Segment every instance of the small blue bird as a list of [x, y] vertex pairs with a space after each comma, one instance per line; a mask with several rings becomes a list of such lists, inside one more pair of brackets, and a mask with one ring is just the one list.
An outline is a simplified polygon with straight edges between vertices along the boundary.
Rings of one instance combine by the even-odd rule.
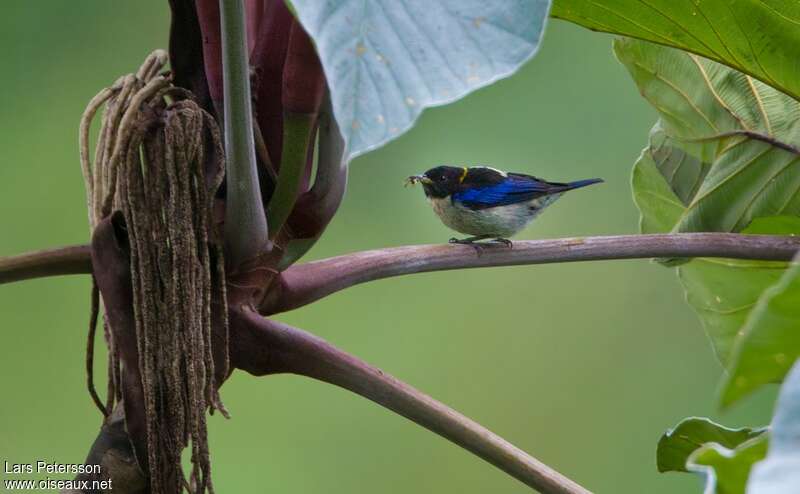
[[477, 240], [491, 239], [511, 247], [509, 237], [519, 232], [543, 210], [567, 191], [602, 182], [599, 178], [563, 183], [548, 182], [533, 176], [519, 173], [507, 173], [493, 168], [481, 166], [469, 167], [438, 166], [422, 174], [408, 177], [407, 184], [422, 183], [425, 194], [435, 212], [446, 226], [460, 233], [472, 235], [464, 239], [450, 238], [451, 243], [471, 244]]

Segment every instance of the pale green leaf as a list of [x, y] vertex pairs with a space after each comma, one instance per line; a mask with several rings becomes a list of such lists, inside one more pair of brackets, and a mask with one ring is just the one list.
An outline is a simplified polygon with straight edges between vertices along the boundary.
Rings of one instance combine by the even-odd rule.
[[354, 157], [397, 138], [410, 128], [425, 108], [455, 101], [475, 90], [512, 74], [538, 50], [550, 6], [550, 0], [402, 0], [292, 0], [298, 18], [316, 44], [330, 90], [335, 115], [347, 145], [347, 158]]
[[747, 494], [795, 494], [800, 491], [800, 363], [795, 363], [781, 389], [771, 427], [769, 450], [766, 459], [754, 465], [747, 486]]

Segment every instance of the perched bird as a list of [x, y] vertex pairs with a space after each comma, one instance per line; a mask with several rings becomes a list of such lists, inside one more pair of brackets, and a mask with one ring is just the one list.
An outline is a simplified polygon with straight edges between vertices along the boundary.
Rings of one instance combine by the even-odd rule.
[[548, 182], [533, 176], [519, 173], [507, 173], [493, 168], [481, 166], [469, 167], [438, 166], [422, 174], [408, 177], [406, 184], [422, 183], [425, 194], [435, 212], [446, 226], [460, 233], [472, 235], [464, 239], [451, 238], [449, 242], [470, 244], [479, 240], [489, 239], [511, 246], [509, 237], [519, 232], [543, 210], [567, 191], [604, 181], [597, 178], [564, 183]]

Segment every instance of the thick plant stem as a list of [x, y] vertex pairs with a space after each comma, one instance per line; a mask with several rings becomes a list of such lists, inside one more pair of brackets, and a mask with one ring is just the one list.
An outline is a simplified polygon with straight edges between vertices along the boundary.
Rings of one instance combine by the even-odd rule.
[[[294, 266], [282, 273], [280, 289], [262, 302], [262, 312], [274, 313], [297, 308], [354, 285], [384, 278], [422, 272], [472, 268], [602, 260], [706, 257], [782, 261], [790, 261], [800, 248], [800, 237], [768, 235], [751, 235], [720, 233], [687, 233], [681, 234], [628, 235], [553, 239], [530, 241], [515, 241], [511, 250], [500, 245], [487, 247], [479, 253], [470, 246], [442, 244], [407, 246], [359, 252]], [[33, 252], [0, 259], [0, 284], [20, 280], [66, 274], [91, 274], [88, 245], [80, 245]]]
[[243, 0], [220, 0], [224, 95], [224, 114], [227, 189], [225, 230], [226, 250], [226, 261], [234, 269], [264, 253], [268, 246], [268, 230], [261, 197], [255, 160], [250, 84]]
[[293, 373], [309, 377], [347, 389], [381, 405], [436, 433], [494, 465], [527, 485], [545, 494], [590, 494], [587, 490], [470, 419], [419, 391], [376, 368], [334, 347], [318, 337], [278, 322], [264, 319], [249, 309], [231, 312], [231, 326], [237, 333], [232, 343], [232, 364], [255, 375], [279, 373]]
[[467, 245], [424, 245], [399, 247], [355, 253], [294, 266], [282, 273], [274, 290], [270, 291], [261, 305], [261, 312], [268, 315], [301, 307], [341, 290], [358, 284], [385, 278], [423, 272], [470, 268], [600, 260], [648, 258], [681, 258], [708, 257], [790, 261], [800, 248], [800, 237], [717, 233], [688, 233], [682, 234], [632, 235], [521, 241], [515, 241], [512, 249], [501, 245], [488, 245], [479, 250]]
[[42, 277], [75, 274], [85, 274], [91, 272], [90, 249], [88, 245], [76, 245], [65, 247], [41, 250], [10, 257], [0, 258], [0, 284]]

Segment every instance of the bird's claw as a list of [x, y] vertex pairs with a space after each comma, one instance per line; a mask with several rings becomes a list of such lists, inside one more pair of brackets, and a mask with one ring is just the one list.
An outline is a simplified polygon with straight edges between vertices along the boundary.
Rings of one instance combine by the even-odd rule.
[[501, 244], [510, 249], [514, 247], [511, 241], [507, 239], [498, 237], [493, 239], [486, 243], [480, 243], [476, 240], [484, 240], [484, 238], [476, 238], [472, 237], [464, 239], [459, 239], [454, 237], [449, 239], [449, 244], [455, 244], [468, 245], [474, 248], [479, 256], [483, 253], [483, 250], [492, 244]]
[[459, 239], [454, 237], [449, 239], [449, 244], [455, 244], [466, 245], [472, 247], [476, 252], [477, 256], [481, 256], [483, 252], [484, 246], [483, 244], [478, 243], [471, 239]]
[[502, 244], [510, 249], [514, 248], [513, 247], [513, 244], [511, 240], [499, 237], [492, 240], [493, 242]]

